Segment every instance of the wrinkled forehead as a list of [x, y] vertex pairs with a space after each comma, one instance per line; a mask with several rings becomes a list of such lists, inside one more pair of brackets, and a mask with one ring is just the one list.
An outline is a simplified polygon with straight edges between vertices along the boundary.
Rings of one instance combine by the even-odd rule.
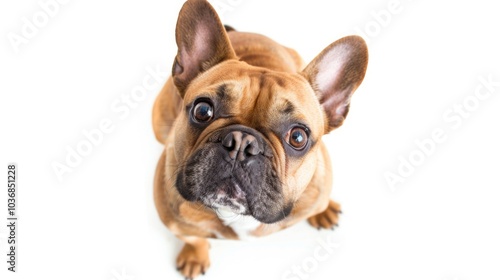
[[268, 127], [274, 127], [296, 123], [304, 125], [310, 128], [312, 133], [316, 135], [322, 135], [324, 126], [323, 115], [319, 102], [313, 90], [305, 78], [300, 75], [266, 70], [262, 68], [249, 66], [245, 67], [228, 67], [224, 63], [204, 73], [191, 84], [184, 98], [186, 106], [200, 97], [207, 97], [228, 108], [230, 115], [240, 119], [243, 124], [257, 128], [261, 126]]

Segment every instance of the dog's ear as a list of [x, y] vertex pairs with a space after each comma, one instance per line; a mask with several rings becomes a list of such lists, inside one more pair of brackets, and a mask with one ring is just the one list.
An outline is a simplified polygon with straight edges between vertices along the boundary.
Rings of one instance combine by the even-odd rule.
[[302, 73], [308, 80], [314, 90], [327, 117], [326, 132], [330, 131], [341, 126], [348, 113], [350, 101], [351, 97], [364, 78], [367, 66], [368, 58], [368, 50], [365, 42], [361, 37], [355, 36], [347, 36], [333, 43], [326, 48], [304, 69]]
[[201, 73], [221, 62], [225, 60], [236, 58], [235, 54], [225, 30], [214, 8], [205, 0], [188, 0], [183, 6], [179, 14], [176, 29], [176, 41], [178, 48], [178, 52], [173, 65], [172, 74], [173, 80], [183, 98], [186, 89], [190, 82]]

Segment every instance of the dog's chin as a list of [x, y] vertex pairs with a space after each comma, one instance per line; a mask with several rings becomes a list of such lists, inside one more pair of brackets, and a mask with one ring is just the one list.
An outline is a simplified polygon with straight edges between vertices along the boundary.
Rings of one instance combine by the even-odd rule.
[[220, 191], [214, 194], [207, 195], [199, 200], [208, 208], [212, 209], [221, 220], [225, 223], [230, 223], [237, 220], [243, 216], [252, 217], [259, 222], [268, 224], [277, 222], [283, 219], [288, 215], [289, 211], [285, 210], [279, 217], [271, 217], [271, 215], [254, 215], [251, 210], [243, 193], [239, 188], [237, 193], [232, 195], [228, 195]]
[[[293, 207], [293, 203], [273, 202], [268, 201], [265, 205], [261, 205], [262, 201], [248, 196], [236, 185], [231, 192], [227, 193], [220, 188], [216, 188], [217, 191], [210, 193], [206, 193], [199, 195], [195, 195], [191, 192], [187, 192], [182, 188], [178, 188], [182, 197], [189, 201], [196, 201], [200, 202], [208, 208], [213, 210], [222, 221], [233, 221], [240, 218], [242, 216], [250, 216], [262, 223], [267, 224], [271, 224], [279, 222], [286, 218], [290, 214]], [[265, 208], [261, 206], [266, 206]]]
[[290, 213], [292, 208], [291, 204], [283, 209], [278, 215], [274, 215], [271, 213], [258, 213], [254, 214], [248, 204], [246, 199], [239, 197], [232, 197], [218, 193], [217, 195], [210, 195], [202, 199], [201, 200], [204, 205], [213, 210], [224, 223], [236, 221], [243, 216], [251, 217], [260, 222], [266, 224], [271, 224], [276, 223], [286, 218]]
[[283, 186], [269, 156], [261, 154], [253, 156], [251, 161], [240, 162], [226, 159], [227, 150], [223, 149], [220, 143], [209, 143], [192, 154], [186, 162], [185, 166], [177, 175], [175, 186], [183, 198], [189, 201], [198, 201], [216, 212], [229, 212], [239, 215], [250, 215], [262, 223], [271, 224], [282, 220], [290, 213], [292, 205], [283, 195]]
[[248, 215], [250, 214], [246, 196], [238, 185], [235, 185], [232, 194], [228, 194], [220, 189], [216, 192], [212, 194], [208, 194], [204, 196], [201, 200], [206, 206], [214, 210], [218, 215], [220, 211], [221, 212], [228, 213], [233, 213], [236, 215]]

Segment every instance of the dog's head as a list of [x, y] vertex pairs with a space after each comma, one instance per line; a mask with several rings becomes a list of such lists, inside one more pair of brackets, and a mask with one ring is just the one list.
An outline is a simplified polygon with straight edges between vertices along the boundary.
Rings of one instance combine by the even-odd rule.
[[313, 177], [318, 163], [318, 143], [323, 135], [340, 126], [348, 113], [350, 98], [363, 79], [367, 64], [367, 49], [363, 39], [354, 36], [341, 39], [328, 46], [300, 73], [279, 72], [252, 66], [237, 59], [225, 30], [213, 8], [204, 0], [188, 0], [183, 7], [177, 23], [176, 36], [178, 51], [172, 70], [172, 78], [183, 100], [183, 107], [175, 124], [175, 156], [179, 164], [175, 185], [182, 197], [190, 201], [198, 201], [215, 210], [229, 210], [237, 214], [250, 215], [264, 223], [274, 223], [286, 217]]

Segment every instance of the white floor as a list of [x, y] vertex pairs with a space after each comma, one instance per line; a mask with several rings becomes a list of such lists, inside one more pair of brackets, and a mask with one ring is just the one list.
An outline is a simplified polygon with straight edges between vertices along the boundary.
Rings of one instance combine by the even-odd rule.
[[[339, 228], [334, 231], [317, 231], [304, 223], [272, 236], [249, 242], [213, 241], [211, 251], [212, 267], [202, 279], [284, 279], [491, 280], [500, 278], [500, 202], [500, 128], [500, 47], [498, 7], [491, 1], [436, 2], [432, 1], [389, 0], [337, 2], [315, 1], [214, 0], [225, 22], [240, 30], [262, 33], [298, 50], [307, 62], [334, 40], [349, 34], [364, 35], [369, 41], [370, 59], [367, 77], [353, 99], [350, 113], [343, 127], [325, 138], [332, 155], [335, 174], [333, 197], [342, 204], [344, 213]], [[159, 73], [150, 80], [154, 88], [145, 90], [142, 100], [126, 101], [157, 68], [168, 74], [175, 53], [174, 28], [177, 15], [183, 1], [74, 1], [49, 7], [50, 17], [41, 6], [50, 0], [34, 1], [3, 1], [0, 5], [0, 88], [1, 168], [6, 172], [8, 162], [18, 163], [18, 222], [17, 273], [8, 272], [5, 260], [0, 267], [0, 279], [79, 279], [128, 280], [183, 279], [174, 268], [174, 261], [181, 244], [159, 222], [152, 200], [152, 182], [155, 165], [162, 148], [154, 139], [150, 122], [152, 104], [164, 78]], [[86, 149], [84, 131], [104, 130], [102, 141], [91, 145], [87, 155], [78, 160], [67, 149]], [[0, 226], [0, 253], [7, 258], [7, 226]], [[52, 166], [66, 163], [68, 155], [72, 165], [59, 179]], [[0, 192], [0, 210], [6, 215], [6, 188]], [[488, 88], [481, 80], [493, 80]], [[389, 185], [385, 176], [392, 176], [393, 183]]]

